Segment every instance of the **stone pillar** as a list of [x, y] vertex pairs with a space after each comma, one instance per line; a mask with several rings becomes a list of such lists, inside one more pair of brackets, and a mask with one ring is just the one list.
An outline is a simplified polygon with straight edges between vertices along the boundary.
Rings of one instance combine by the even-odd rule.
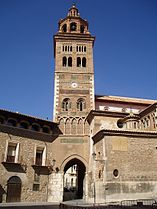
[[62, 172], [58, 172], [56, 173], [52, 173], [49, 177], [48, 192], [48, 202], [54, 202], [59, 203], [63, 201], [63, 174]]

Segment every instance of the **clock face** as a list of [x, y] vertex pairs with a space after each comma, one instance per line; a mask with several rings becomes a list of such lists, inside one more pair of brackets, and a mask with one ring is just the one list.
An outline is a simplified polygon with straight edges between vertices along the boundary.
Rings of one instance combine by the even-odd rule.
[[75, 88], [79, 85], [75, 82], [73, 82], [71, 85], [72, 88]]

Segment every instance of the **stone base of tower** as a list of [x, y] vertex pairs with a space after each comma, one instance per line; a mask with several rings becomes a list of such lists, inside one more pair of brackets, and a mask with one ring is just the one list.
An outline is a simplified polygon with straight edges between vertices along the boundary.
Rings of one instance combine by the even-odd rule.
[[54, 202], [59, 203], [63, 201], [63, 173], [61, 172], [57, 172], [59, 173], [52, 173], [49, 177], [48, 193], [48, 202]]

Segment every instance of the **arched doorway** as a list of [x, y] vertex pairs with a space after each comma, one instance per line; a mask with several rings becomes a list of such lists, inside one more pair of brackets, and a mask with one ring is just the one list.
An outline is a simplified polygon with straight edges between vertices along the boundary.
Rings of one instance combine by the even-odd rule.
[[6, 202], [20, 202], [21, 196], [21, 185], [22, 183], [20, 178], [16, 176], [12, 176], [12, 178], [11, 176], [7, 182], [7, 197]]
[[83, 183], [85, 175], [86, 169], [86, 168], [83, 162], [76, 158], [75, 158], [67, 162], [67, 163], [64, 168], [64, 188], [63, 201], [66, 201], [74, 199], [82, 199], [83, 197]]

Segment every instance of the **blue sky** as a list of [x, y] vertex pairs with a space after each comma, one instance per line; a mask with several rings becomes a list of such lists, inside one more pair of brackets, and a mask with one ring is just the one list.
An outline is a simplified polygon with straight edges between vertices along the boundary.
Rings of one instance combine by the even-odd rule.
[[157, 84], [156, 80], [157, 76], [157, 0], [74, 0], [0, 0], [0, 96], [0, 109], [4, 109], [47, 119], [52, 120], [53, 92], [54, 60], [53, 53], [53, 35], [57, 32], [58, 20], [65, 17], [73, 2], [75, 1], [82, 18], [89, 20], [89, 27], [90, 31], [96, 38], [94, 49], [95, 83], [95, 93], [105, 95], [114, 95], [153, 99], [157, 99]]

